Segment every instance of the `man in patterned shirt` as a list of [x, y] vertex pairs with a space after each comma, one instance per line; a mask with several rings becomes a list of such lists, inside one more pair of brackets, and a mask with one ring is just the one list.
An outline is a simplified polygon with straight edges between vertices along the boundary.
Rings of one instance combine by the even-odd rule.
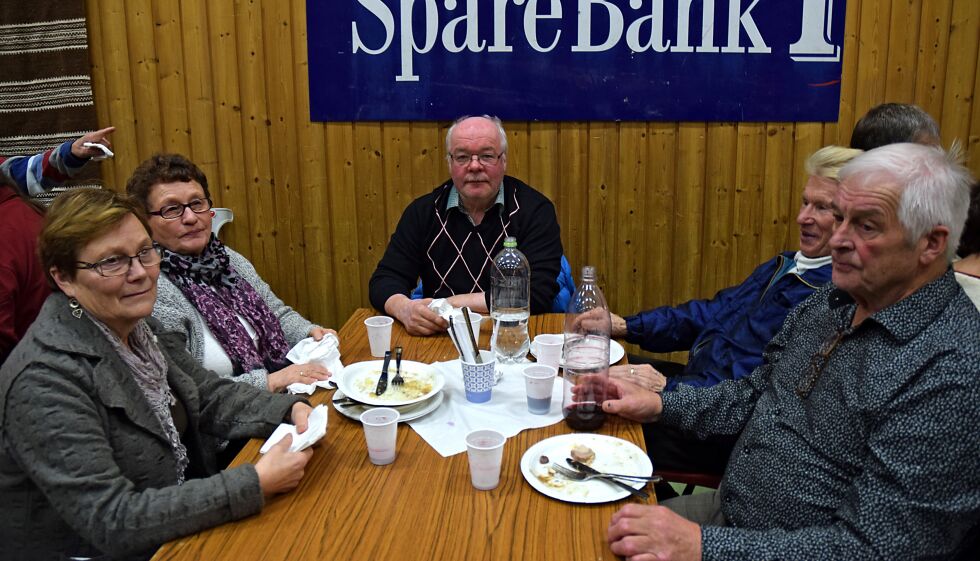
[[[504, 237], [514, 236], [531, 269], [531, 313], [548, 313], [559, 288], [557, 281], [563, 252], [555, 209], [546, 197], [526, 184], [505, 174], [507, 167], [507, 137], [498, 118], [486, 116], [460, 118], [449, 129], [446, 139], [447, 158], [451, 179], [428, 194], [413, 201], [404, 212], [383, 256], [369, 282], [369, 295], [373, 306], [397, 318], [412, 335], [428, 335], [445, 331], [447, 322], [427, 307], [432, 298], [447, 298], [454, 307], [467, 306], [477, 311], [487, 312], [492, 260], [502, 248]], [[421, 278], [424, 299], [412, 300], [409, 295]]]
[[663, 506], [628, 505], [614, 515], [607, 533], [613, 552], [631, 558], [648, 552], [660, 559], [943, 559], [965, 554], [980, 517], [980, 315], [954, 279], [949, 264], [959, 240], [969, 202], [970, 174], [940, 149], [912, 144], [898, 144], [871, 150], [843, 168], [833, 206], [837, 226], [831, 239], [833, 280], [800, 305], [765, 350], [763, 364], [746, 378], [708, 388], [681, 387], [662, 396], [614, 379], [604, 409], [637, 420], [687, 428], [700, 435], [741, 433], [718, 491], [667, 500]]

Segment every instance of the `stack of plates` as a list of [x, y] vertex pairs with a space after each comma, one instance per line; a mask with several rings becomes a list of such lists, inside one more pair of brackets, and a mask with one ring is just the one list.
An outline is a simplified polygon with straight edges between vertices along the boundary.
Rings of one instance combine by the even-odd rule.
[[[342, 415], [357, 420], [364, 411], [377, 407], [392, 407], [400, 412], [400, 421], [409, 421], [423, 416], [437, 409], [444, 399], [443, 387], [445, 382], [443, 375], [430, 365], [413, 361], [403, 360], [401, 364], [401, 373], [407, 382], [400, 387], [391, 383], [396, 371], [394, 359], [389, 365], [388, 388], [382, 395], [378, 396], [374, 394], [383, 364], [381, 360], [356, 363], [346, 367], [342, 377], [335, 381], [339, 388], [332, 397], [334, 408]], [[358, 402], [354, 404], [336, 402], [346, 397]]]

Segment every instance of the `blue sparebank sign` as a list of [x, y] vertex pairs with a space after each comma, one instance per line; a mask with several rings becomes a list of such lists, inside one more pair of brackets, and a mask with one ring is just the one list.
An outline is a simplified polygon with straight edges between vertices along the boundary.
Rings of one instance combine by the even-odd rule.
[[846, 0], [307, 0], [311, 117], [319, 121], [397, 120], [447, 120], [463, 114], [489, 113], [513, 120], [809, 121], [836, 121], [838, 114]]

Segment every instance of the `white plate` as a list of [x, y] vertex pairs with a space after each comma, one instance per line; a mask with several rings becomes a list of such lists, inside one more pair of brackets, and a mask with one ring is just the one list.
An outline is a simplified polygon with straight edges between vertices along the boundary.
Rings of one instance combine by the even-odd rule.
[[[444, 399], [445, 394], [441, 391], [434, 396], [422, 402], [403, 406], [399, 406], [393, 407], [400, 412], [399, 422], [404, 422], [413, 420], [429, 414], [440, 406]], [[331, 397], [333, 407], [338, 413], [359, 422], [360, 414], [375, 407], [369, 405], [355, 404], [342, 407], [337, 403], [333, 401], [344, 398], [345, 394], [339, 388]]]
[[[619, 362], [625, 355], [625, 350], [623, 346], [616, 341], [611, 339], [610, 342], [610, 365], [613, 365]], [[531, 350], [530, 354], [536, 358], [537, 358]], [[559, 365], [563, 367], [563, 363]]]
[[431, 389], [427, 393], [411, 398], [398, 399], [396, 394], [397, 389], [391, 382], [396, 372], [394, 359], [389, 366], [388, 387], [385, 393], [378, 397], [374, 392], [383, 364], [382, 360], [355, 363], [345, 367], [344, 374], [337, 382], [338, 387], [347, 396], [357, 401], [371, 405], [380, 406], [393, 406], [406, 405], [423, 401], [439, 393], [443, 387], [445, 382], [443, 375], [430, 365], [413, 361], [403, 360], [401, 364], [402, 376], [407, 380], [414, 376], [423, 378], [431, 382]]
[[[589, 433], [574, 433], [552, 437], [539, 442], [527, 450], [521, 460], [521, 472], [530, 485], [543, 494], [562, 501], [580, 503], [602, 503], [614, 501], [630, 496], [626, 490], [602, 480], [578, 481], [569, 480], [559, 475], [548, 475], [543, 464], [539, 464], [539, 457], [543, 455], [559, 465], [567, 466], [565, 459], [570, 456], [571, 448], [576, 445], [589, 446], [595, 453], [595, 458], [591, 466], [599, 471], [648, 476], [653, 473], [653, 465], [646, 453], [639, 447], [625, 440], [609, 436]], [[640, 489], [646, 482], [636, 482], [633, 486]]]

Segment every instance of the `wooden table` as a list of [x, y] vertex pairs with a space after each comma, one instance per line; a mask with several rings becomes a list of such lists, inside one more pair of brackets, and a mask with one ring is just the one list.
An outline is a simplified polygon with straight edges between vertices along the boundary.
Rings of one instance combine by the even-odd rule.
[[[545, 438], [571, 432], [563, 423], [521, 432], [506, 442], [500, 485], [492, 491], [477, 491], [471, 486], [466, 453], [444, 459], [407, 425], [398, 426], [397, 460], [389, 466], [373, 466], [368, 459], [361, 425], [329, 409], [328, 433], [312, 457], [300, 486], [292, 492], [269, 500], [261, 514], [168, 543], [159, 550], [154, 560], [386, 560], [428, 560], [432, 559], [570, 561], [617, 559], [604, 540], [611, 515], [630, 499], [603, 505], [584, 505], [561, 502], [540, 494], [526, 483], [519, 469], [520, 456], [532, 445]], [[422, 338], [408, 335], [397, 321], [393, 327], [392, 346], [401, 345], [410, 359], [430, 363], [458, 358], [448, 336]], [[371, 359], [363, 320], [376, 312], [368, 309], [357, 310], [340, 331], [342, 358], [347, 363]], [[623, 438], [643, 447], [643, 437], [639, 425], [611, 416], [599, 432]], [[531, 316], [529, 334], [561, 332], [563, 316], [559, 314]], [[250, 441], [234, 463], [257, 461], [260, 440]], [[312, 404], [325, 403], [333, 392], [318, 390], [311, 398]], [[489, 348], [489, 321], [484, 320], [480, 348]]]

